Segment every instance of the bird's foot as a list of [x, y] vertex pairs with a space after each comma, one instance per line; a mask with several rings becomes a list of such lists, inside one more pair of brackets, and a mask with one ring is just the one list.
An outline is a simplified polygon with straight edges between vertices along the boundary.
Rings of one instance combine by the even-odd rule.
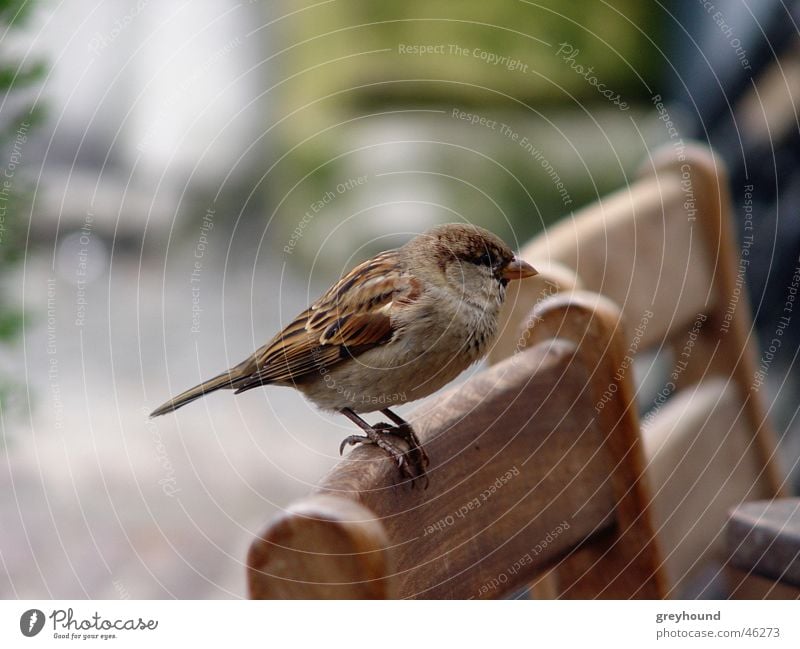
[[390, 409], [387, 408], [380, 411], [385, 415], [396, 425], [396, 434], [403, 438], [407, 443], [412, 453], [416, 455], [418, 463], [424, 468], [429, 465], [429, 459], [412, 426], [406, 421], [395, 413]]
[[[411, 480], [413, 486], [418, 479], [424, 478], [424, 489], [428, 486], [428, 480], [425, 468], [428, 464], [428, 458], [420, 446], [414, 444], [396, 427], [386, 423], [378, 423], [369, 430], [365, 429], [365, 435], [351, 435], [344, 439], [340, 445], [340, 455], [346, 446], [360, 444], [374, 444], [383, 450], [396, 461], [399, 470], [404, 479]], [[406, 451], [388, 438], [390, 436], [397, 436], [408, 444], [410, 448]]]
[[392, 432], [406, 441], [409, 446], [409, 453], [416, 456], [418, 464], [422, 467], [423, 471], [429, 466], [430, 462], [429, 458], [411, 425], [404, 421], [394, 427]]
[[375, 425], [374, 429], [384, 436], [391, 435], [398, 437], [405, 441], [409, 448], [403, 455], [402, 461], [405, 467], [401, 467], [401, 472], [408, 478], [412, 479], [412, 487], [418, 478], [424, 480], [423, 488], [427, 489], [429, 482], [426, 469], [429, 464], [429, 459], [413, 430], [408, 423], [404, 422], [395, 426], [382, 422]]

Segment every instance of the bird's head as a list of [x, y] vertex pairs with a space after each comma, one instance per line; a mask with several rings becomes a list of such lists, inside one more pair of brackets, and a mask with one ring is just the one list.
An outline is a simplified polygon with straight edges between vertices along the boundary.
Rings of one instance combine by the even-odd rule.
[[533, 276], [538, 272], [528, 263], [516, 257], [511, 249], [498, 237], [484, 228], [469, 224], [445, 224], [434, 228], [412, 239], [406, 246], [418, 266], [426, 269], [430, 279], [448, 287], [469, 298], [483, 299], [488, 294], [498, 294], [501, 300], [509, 281]]

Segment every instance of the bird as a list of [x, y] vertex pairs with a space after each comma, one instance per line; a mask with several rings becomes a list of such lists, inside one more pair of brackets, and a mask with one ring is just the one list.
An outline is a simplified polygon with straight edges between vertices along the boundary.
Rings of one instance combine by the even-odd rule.
[[[394, 458], [402, 477], [412, 482], [424, 476], [427, 485], [428, 457], [411, 425], [392, 411], [392, 407], [428, 396], [443, 387], [486, 354], [497, 334], [499, 314], [509, 282], [538, 274], [532, 266], [515, 255], [502, 239], [485, 229], [465, 222], [440, 225], [415, 236], [399, 248], [384, 251], [356, 266], [270, 340], [242, 362], [216, 376], [170, 399], [151, 413], [150, 417], [162, 416], [219, 389], [233, 390], [235, 394], [266, 385], [293, 386], [320, 409], [341, 413], [361, 429], [362, 435], [350, 435], [340, 443], [340, 455], [347, 445], [374, 444]], [[370, 425], [359, 415], [379, 411], [393, 422]], [[397, 443], [399, 438], [405, 441], [407, 450]]]

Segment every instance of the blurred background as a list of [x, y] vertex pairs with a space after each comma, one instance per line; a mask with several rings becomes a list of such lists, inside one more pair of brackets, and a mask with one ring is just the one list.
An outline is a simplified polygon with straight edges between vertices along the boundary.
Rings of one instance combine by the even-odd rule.
[[[754, 185], [757, 260], [747, 271], [756, 326], [769, 328], [799, 261], [800, 149], [796, 103], [800, 82], [797, 3], [764, 0], [564, 2], [409, 0], [403, 3], [333, 0], [317, 2], [122, 0], [67, 4], [40, 0], [0, 0], [0, 363], [0, 596], [23, 598], [243, 597], [245, 550], [268, 518], [307, 491], [336, 462], [339, 441], [351, 432], [349, 421], [319, 413], [292, 390], [277, 388], [211, 396], [173, 416], [149, 420], [146, 414], [170, 396], [245, 358], [355, 263], [438, 223], [466, 220], [489, 228], [517, 247], [543, 228], [632, 181], [649, 150], [675, 137], [710, 141], [730, 167], [735, 206], [743, 206], [744, 186]], [[800, 338], [796, 317], [768, 374], [770, 415], [782, 438], [783, 463], [797, 481], [797, 373], [793, 371]], [[674, 132], [655, 107], [667, 104]]]

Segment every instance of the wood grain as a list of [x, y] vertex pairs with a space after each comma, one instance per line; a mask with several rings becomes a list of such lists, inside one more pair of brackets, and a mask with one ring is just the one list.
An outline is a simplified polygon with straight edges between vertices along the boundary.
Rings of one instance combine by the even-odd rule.
[[391, 597], [391, 583], [386, 577], [389, 572], [388, 540], [382, 527], [371, 512], [350, 499], [318, 495], [295, 504], [271, 523], [262, 536], [251, 545], [248, 557], [248, 582], [250, 598], [258, 599], [385, 599]]
[[[642, 169], [641, 178], [631, 186], [587, 208], [545, 232], [523, 248], [522, 255], [535, 266], [553, 262], [563, 264], [577, 272], [576, 283], [610, 298], [620, 306], [632, 352], [671, 350], [674, 363], [682, 363], [673, 384], [677, 390], [694, 392], [698, 383], [720, 380], [731, 383], [722, 404], [701, 397], [676, 402], [688, 406], [681, 409], [658, 407], [646, 417], [656, 423], [642, 433], [645, 438], [656, 433], [662, 452], [647, 455], [650, 486], [658, 497], [653, 512], [664, 547], [670, 548], [667, 561], [671, 594], [677, 593], [685, 579], [710, 553], [719, 552], [725, 503], [732, 506], [745, 497], [777, 497], [785, 494], [784, 474], [777, 461], [776, 440], [754, 379], [756, 367], [752, 324], [745, 286], [737, 278], [739, 267], [738, 247], [732, 232], [730, 198], [725, 169], [708, 149], [690, 144], [679, 161], [670, 146], [658, 151]], [[507, 328], [518, 341], [530, 328], [532, 316], [524, 312], [525, 301], [533, 307], [536, 300], [532, 286], [504, 312]], [[647, 314], [647, 325], [635, 346], [632, 332]], [[714, 494], [707, 503], [691, 485], [702, 484]], [[696, 442], [698, 450], [713, 446], [719, 450], [712, 456], [691, 450]], [[699, 525], [692, 511], [708, 508], [709, 513]], [[543, 335], [563, 335], [550, 330]], [[505, 353], [508, 342], [497, 351]]]
[[723, 164], [708, 149], [694, 145], [687, 148], [685, 162], [678, 161], [665, 148], [654, 157], [652, 169], [644, 172], [654, 174], [654, 178], [679, 177], [682, 183], [688, 172], [690, 186], [698, 213], [697, 220], [704, 259], [703, 268], [710, 268], [711, 276], [706, 286], [711, 296], [707, 310], [716, 326], [714, 363], [723, 368], [723, 373], [733, 379], [755, 442], [753, 450], [757, 455], [766, 475], [773, 497], [786, 496], [784, 473], [778, 464], [776, 436], [767, 417], [760, 392], [754, 388], [753, 381], [756, 367], [755, 334], [750, 316], [751, 309], [745, 284], [737, 284], [738, 254], [739, 247], [733, 234], [728, 176]]
[[[753, 448], [766, 472], [774, 497], [785, 496], [784, 473], [777, 463], [776, 440], [759, 393], [753, 383], [756, 367], [755, 342], [746, 287], [737, 281], [739, 248], [733, 234], [727, 172], [719, 160], [706, 148], [688, 144], [681, 159], [676, 158], [674, 149], [668, 145], [655, 153], [642, 168], [640, 181], [590, 206], [542, 233], [522, 249], [521, 256], [535, 266], [563, 265], [575, 272], [577, 285], [607, 297], [619, 305], [628, 328], [628, 339], [645, 314], [649, 317], [637, 349], [681, 347], [699, 315], [709, 320], [693, 353], [692, 366], [682, 380], [691, 384], [713, 372], [733, 377], [756, 443]], [[504, 326], [512, 336], [498, 347], [493, 360], [509, 353], [509, 343], [527, 328], [525, 319], [536, 301], [540, 285], [522, 282], [517, 299], [503, 307]]]
[[562, 597], [579, 598], [601, 597], [612, 598], [662, 598], [667, 589], [662, 557], [651, 518], [651, 497], [645, 478], [645, 463], [633, 390], [632, 367], [625, 367], [626, 338], [619, 309], [605, 297], [590, 292], [577, 292], [570, 294], [557, 294], [534, 306], [530, 337], [531, 343], [556, 336], [577, 344], [577, 357], [593, 372], [583, 389], [590, 397], [593, 414], [603, 434], [603, 444], [611, 458], [612, 466], [609, 476], [615, 499], [615, 530], [560, 564], [556, 572]]
[[[651, 158], [639, 181], [553, 227], [524, 247], [520, 255], [540, 270], [540, 276], [511, 285], [502, 315], [501, 336], [489, 356], [494, 366], [429, 402], [410, 417], [432, 459], [428, 491], [400, 484], [394, 464], [374, 447], [358, 448], [323, 481], [317, 491], [272, 522], [251, 547], [249, 580], [254, 597], [497, 597], [537, 581], [539, 592], [556, 592], [563, 597], [660, 597], [676, 593], [695, 565], [720, 549], [722, 510], [750, 496], [770, 497], [782, 494], [782, 474], [775, 460], [775, 439], [753, 381], [755, 358], [747, 298], [736, 278], [736, 247], [729, 221], [730, 206], [725, 171], [707, 150], [687, 145], [684, 160], [676, 160], [671, 146]], [[672, 401], [650, 414], [643, 434], [635, 409], [631, 353], [671, 348], [679, 354], [699, 318], [704, 320]], [[634, 349], [634, 330], [647, 317]]]
[[[372, 575], [369, 595], [435, 598], [495, 597], [527, 584], [593, 534], [612, 526], [615, 497], [608, 476], [611, 468], [588, 402], [587, 369], [576, 358], [573, 344], [549, 340], [479, 374], [416, 411], [411, 419], [431, 458], [429, 489], [397, 485], [398, 475], [392, 461], [374, 447], [359, 447], [335, 468], [308, 502], [300, 503], [269, 526], [253, 546], [250, 557], [250, 592], [253, 597], [293, 597], [300, 591], [292, 585], [301, 581], [311, 586], [301, 590], [304, 597], [336, 596], [337, 591], [360, 597], [364, 573]], [[338, 509], [343, 500], [357, 503], [360, 518], [356, 532]], [[333, 561], [309, 561], [309, 552], [328, 553], [328, 544], [335, 549]], [[346, 562], [370, 560], [370, 570], [351, 570]], [[349, 583], [332, 588], [319, 586], [333, 581]], [[381, 529], [365, 529], [364, 518]], [[320, 494], [328, 499], [321, 509]]]

